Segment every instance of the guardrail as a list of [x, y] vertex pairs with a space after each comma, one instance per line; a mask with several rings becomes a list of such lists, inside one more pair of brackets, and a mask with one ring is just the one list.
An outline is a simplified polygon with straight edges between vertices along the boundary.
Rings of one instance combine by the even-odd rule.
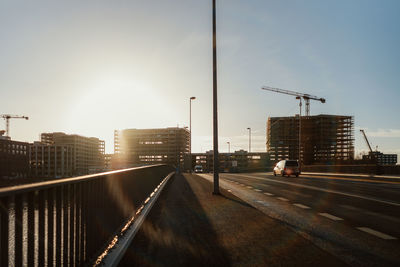
[[77, 266], [93, 263], [115, 235], [167, 175], [174, 170], [171, 166], [163, 165], [146, 166], [97, 174], [5, 188], [0, 188], [0, 266]]

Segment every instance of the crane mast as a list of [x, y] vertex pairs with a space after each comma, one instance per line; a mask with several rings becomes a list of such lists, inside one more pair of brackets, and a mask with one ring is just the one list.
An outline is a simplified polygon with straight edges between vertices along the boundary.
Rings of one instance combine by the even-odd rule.
[[283, 89], [272, 87], [267, 86], [263, 86], [262, 89], [265, 90], [289, 95], [296, 96], [298, 99], [303, 98], [305, 102], [305, 112], [306, 116], [309, 116], [310, 114], [310, 100], [314, 100], [319, 101], [322, 103], [324, 103], [327, 101], [323, 98], [320, 98], [316, 96], [311, 95]]
[[30, 118], [26, 116], [15, 115], [5, 114], [1, 114], [0, 117], [1, 117], [6, 120], [6, 136], [10, 137], [10, 124], [9, 120], [12, 119], [23, 119], [27, 120]]

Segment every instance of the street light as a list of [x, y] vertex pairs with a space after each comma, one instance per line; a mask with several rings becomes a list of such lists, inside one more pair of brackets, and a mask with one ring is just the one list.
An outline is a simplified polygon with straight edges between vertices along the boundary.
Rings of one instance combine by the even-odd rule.
[[298, 99], [299, 99], [299, 130], [298, 136], [299, 140], [298, 155], [298, 160], [299, 168], [301, 168], [301, 116], [302, 104], [302, 100], [300, 96], [299, 96], [295, 98]]
[[249, 127], [246, 129], [249, 130], [249, 154], [251, 151], [251, 128]]
[[192, 173], [192, 155], [191, 148], [192, 142], [192, 138], [191, 121], [191, 108], [192, 100], [194, 100], [197, 98], [195, 97], [190, 97], [190, 130], [189, 128], [190, 134], [190, 141], [189, 150], [190, 166], [189, 164], [190, 168], [190, 173]]
[[227, 142], [228, 146], [228, 152], [230, 155], [230, 142]]
[[213, 194], [220, 195], [219, 186], [219, 169], [218, 146], [218, 123], [217, 100], [217, 68], [216, 33], [216, 0], [212, 0], [212, 17], [213, 39], [213, 45], [212, 43], [213, 49], [213, 162], [214, 170], [213, 177], [214, 187]]

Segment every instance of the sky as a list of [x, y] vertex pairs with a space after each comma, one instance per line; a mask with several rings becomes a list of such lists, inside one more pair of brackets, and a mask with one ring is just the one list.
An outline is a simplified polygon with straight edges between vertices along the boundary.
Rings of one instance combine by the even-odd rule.
[[[40, 133], [57, 131], [96, 137], [106, 141], [106, 153], [113, 153], [113, 135], [115, 129], [180, 127], [189, 126], [189, 98], [195, 96], [192, 106], [192, 152], [203, 152], [212, 149], [212, 38], [211, 1], [185, 0], [110, 1], [104, 0], [72, 1], [42, 1], [0, 0], [0, 114], [13, 114], [29, 116], [29, 120], [14, 119], [10, 121], [12, 139], [31, 142], [39, 140]], [[329, 1], [309, 0], [275, 0], [217, 0], [218, 101], [219, 123], [219, 152], [228, 152], [227, 142], [231, 142], [231, 150], [248, 149], [248, 127], [252, 128], [252, 151], [266, 151], [266, 121], [269, 116], [292, 116], [298, 112], [298, 102], [294, 97], [261, 90], [261, 86], [271, 86], [318, 96], [326, 99], [326, 103], [311, 102], [311, 115], [323, 114], [350, 115], [356, 120], [354, 132], [356, 156], [368, 149], [358, 129], [364, 129], [373, 147], [385, 153], [400, 153], [400, 30], [400, 1], [342, 0]], [[1, 120], [0, 129], [5, 129], [5, 121]]]

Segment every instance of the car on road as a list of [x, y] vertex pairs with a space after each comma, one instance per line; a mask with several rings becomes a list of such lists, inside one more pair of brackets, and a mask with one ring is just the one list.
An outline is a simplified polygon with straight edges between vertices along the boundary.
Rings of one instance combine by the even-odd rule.
[[202, 165], [196, 165], [194, 169], [194, 172], [197, 173], [203, 173], [203, 169]]
[[274, 168], [273, 171], [274, 176], [279, 175], [283, 176], [282, 177], [286, 175], [289, 177], [291, 176], [289, 175], [294, 175], [297, 177], [299, 176], [301, 172], [300, 171], [299, 165], [297, 160], [282, 160], [278, 162]]

